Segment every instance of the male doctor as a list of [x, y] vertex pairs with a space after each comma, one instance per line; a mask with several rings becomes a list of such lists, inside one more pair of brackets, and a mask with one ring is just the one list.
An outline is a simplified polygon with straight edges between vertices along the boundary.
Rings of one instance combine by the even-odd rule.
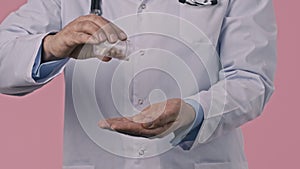
[[[90, 15], [90, 0], [29, 0], [25, 5], [8, 16], [0, 26], [0, 92], [9, 95], [25, 95], [43, 86], [64, 71], [66, 84], [64, 143], [64, 168], [73, 169], [112, 169], [116, 168], [129, 169], [151, 168], [160, 169], [248, 169], [243, 147], [243, 140], [240, 126], [260, 115], [273, 90], [273, 81], [276, 62], [276, 40], [277, 32], [271, 0], [250, 0], [184, 1], [170, 0], [166, 1], [154, 0], [102, 0], [102, 16]], [[96, 44], [122, 42], [129, 38], [136, 47], [136, 52], [125, 62], [114, 56], [100, 56], [91, 49]], [[133, 108], [128, 108], [127, 98]]]

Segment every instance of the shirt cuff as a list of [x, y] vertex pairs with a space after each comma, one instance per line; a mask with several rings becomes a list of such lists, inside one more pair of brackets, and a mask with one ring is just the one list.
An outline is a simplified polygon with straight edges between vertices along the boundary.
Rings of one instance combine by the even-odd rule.
[[199, 103], [194, 100], [190, 99], [185, 99], [184, 101], [188, 104], [192, 106], [196, 113], [196, 115], [195, 119], [188, 129], [185, 130], [176, 135], [175, 136], [175, 137], [171, 142], [173, 146], [181, 145], [185, 142], [190, 141], [194, 142], [199, 132], [201, 126], [204, 119], [204, 113], [202, 107]]
[[61, 59], [62, 60], [51, 61], [44, 63], [41, 64], [42, 51], [42, 47], [41, 46], [37, 54], [32, 70], [32, 78], [37, 82], [41, 83], [47, 81], [57, 75], [67, 62], [68, 62], [69, 58]]

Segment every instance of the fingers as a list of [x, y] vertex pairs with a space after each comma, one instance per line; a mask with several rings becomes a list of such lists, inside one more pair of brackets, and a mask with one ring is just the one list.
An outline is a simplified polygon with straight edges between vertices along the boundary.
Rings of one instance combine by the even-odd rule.
[[[127, 36], [121, 29], [100, 16], [94, 15], [89, 15], [85, 16], [82, 16], [73, 21], [66, 26], [61, 31], [54, 35], [49, 35], [43, 39], [43, 60], [49, 61], [53, 59], [58, 59], [67, 57], [80, 58], [76, 54], [83, 53], [77, 50], [83, 45], [88, 44], [93, 45], [103, 43], [101, 42], [107, 41], [111, 43], [115, 43], [119, 40], [126, 40]], [[98, 56], [90, 55], [90, 50], [89, 53], [85, 54], [83, 58], [87, 58], [96, 57]], [[106, 56], [103, 61], [110, 61]], [[122, 58], [122, 56], [117, 55], [117, 58]]]
[[[107, 40], [107, 38], [105, 34], [103, 29], [98, 25], [93, 22], [88, 20], [84, 20], [77, 23], [74, 27], [75, 27], [75, 31], [80, 33], [84, 33], [88, 35], [90, 35], [97, 40], [98, 40], [97, 43], [101, 43]], [[89, 43], [89, 41], [86, 41], [86, 43]]]
[[91, 44], [98, 44], [100, 41], [95, 37], [91, 35], [83, 33], [74, 33], [73, 36], [73, 42], [77, 44], [86, 44], [84, 43]]
[[146, 129], [143, 127], [142, 127], [141, 123], [137, 123], [132, 121], [127, 118], [111, 118], [113, 119], [109, 119], [102, 121], [99, 122], [99, 127], [105, 129], [110, 129], [115, 131], [121, 133], [133, 136], [144, 137], [148, 138], [155, 137], [159, 137], [164, 135], [166, 135], [162, 133], [166, 132], [172, 125], [172, 123], [170, 123], [162, 127], [157, 128], [153, 129]]
[[123, 41], [127, 39], [127, 37], [126, 33], [119, 28], [119, 27], [102, 17], [97, 16], [95, 17], [99, 19], [97, 19], [95, 20], [104, 31], [106, 33], [108, 41], [111, 43], [115, 43], [117, 41], [114, 41], [119, 39], [119, 40]]
[[101, 59], [103, 62], [108, 62], [113, 58], [107, 57], [106, 56]]
[[[99, 16], [93, 15], [86, 15], [88, 16], [83, 16], [78, 18], [78, 19], [71, 24], [74, 24], [73, 28], [75, 32], [76, 33], [72, 36], [73, 40], [72, 41], [70, 41], [74, 43], [69, 46], [74, 46], [82, 44], [87, 44], [96, 45], [102, 43], [107, 40], [110, 43], [115, 43], [119, 40], [126, 40], [127, 37], [125, 33], [119, 28], [105, 19]], [[91, 58], [95, 57], [105, 62], [107, 62], [111, 60], [111, 58], [115, 58], [120, 59], [124, 58], [124, 52], [119, 49], [112, 47], [106, 54], [99, 56], [99, 53], [94, 53], [88, 52], [89, 55], [83, 54], [80, 56], [75, 55], [75, 57], [83, 59]]]
[[127, 39], [127, 36], [124, 31], [123, 31], [118, 27], [104, 18], [100, 16], [94, 15], [85, 15], [87, 16], [83, 16], [78, 19], [80, 22], [83, 21], [87, 21], [92, 22], [98, 26], [101, 30], [99, 33], [99, 37], [100, 35], [103, 39], [104, 38], [104, 34], [109, 43], [115, 43], [119, 40], [121, 40], [123, 41]]
[[78, 45], [87, 43], [90, 44], [98, 44], [103, 42], [107, 40], [110, 43], [115, 43], [119, 40], [123, 41], [127, 39], [127, 35], [118, 27], [112, 23], [101, 17], [96, 15], [85, 15], [87, 16], [82, 16], [77, 19], [68, 25], [66, 27], [63, 34], [66, 37], [62, 38], [66, 41], [71, 41], [67, 44], [70, 46]]
[[[145, 109], [140, 113], [132, 117], [128, 118], [123, 117], [121, 118], [117, 118], [107, 119], [105, 123], [103, 121], [99, 123], [99, 127], [106, 129], [111, 129], [118, 132], [134, 136], [147, 137], [161, 137], [165, 136], [170, 133], [175, 131], [182, 127], [187, 126], [191, 123], [194, 119], [195, 114], [193, 108], [187, 107], [181, 99], [175, 99], [170, 99], [165, 102], [157, 103], [150, 106]], [[183, 117], [181, 112], [185, 112]], [[183, 110], [180, 109], [183, 108]]]
[[100, 120], [98, 124], [99, 127], [103, 129], [110, 129], [111, 128], [109, 123], [108, 122], [109, 119], [105, 120]]
[[116, 32], [118, 36], [121, 41], [125, 41], [127, 38], [127, 36], [124, 31], [122, 31], [119, 27], [112, 23], [110, 23], [112, 27], [113, 27]]
[[75, 32], [80, 32], [85, 33], [91, 35], [95, 34], [101, 27], [96, 24], [95, 23], [88, 20], [82, 20], [84, 21], [80, 21], [75, 24], [74, 24], [73, 28]]

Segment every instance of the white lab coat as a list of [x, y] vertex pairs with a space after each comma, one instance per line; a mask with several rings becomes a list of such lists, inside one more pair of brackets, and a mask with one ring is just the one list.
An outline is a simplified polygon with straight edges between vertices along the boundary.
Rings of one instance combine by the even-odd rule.
[[[64, 136], [64, 167], [72, 169], [111, 169], [115, 168], [134, 169], [140, 168], [171, 169], [244, 169], [248, 168], [243, 147], [243, 140], [240, 126], [258, 116], [273, 92], [273, 81], [276, 62], [276, 38], [277, 32], [271, 0], [220, 0], [218, 6], [208, 7], [195, 7], [184, 5], [180, 5], [178, 1], [141, 0], [117, 0], [103, 1], [103, 16], [114, 22], [124, 16], [132, 15], [136, 23], [135, 27], [127, 27], [136, 31], [147, 30], [154, 21], [151, 14], [150, 19], [139, 17], [148, 12], [159, 12], [174, 16], [182, 17], [194, 25], [209, 39], [202, 40], [203, 36], [186, 29], [183, 21], [179, 21], [177, 26], [170, 30], [178, 33], [179, 38], [195, 48], [209, 42], [215, 47], [218, 54], [218, 62], [210, 55], [201, 61], [193, 59], [191, 52], [185, 50], [175, 42], [167, 38], [158, 37], [153, 35], [137, 36], [134, 41], [142, 47], [159, 48], [170, 51], [181, 58], [194, 74], [197, 87], [186, 85], [181, 92], [171, 79], [153, 69], [143, 71], [132, 80], [130, 99], [136, 108], [141, 109], [149, 104], [148, 96], [152, 89], [161, 89], [165, 94], [166, 98], [178, 97], [194, 99], [200, 103], [203, 108], [205, 117], [197, 138], [194, 142], [185, 142], [192, 145], [191, 149], [185, 150], [178, 146], [155, 156], [146, 154], [152, 152], [154, 144], [148, 144], [145, 139], [116, 135], [110, 141], [111, 149], [99, 146], [103, 137], [96, 141], [78, 118], [83, 111], [87, 111], [87, 117], [89, 109], [82, 109], [78, 100], [78, 93], [83, 99], [79, 99], [85, 107], [94, 106], [88, 96], [95, 97], [101, 111], [106, 117], [117, 115], [117, 111], [115, 107], [111, 90], [114, 73], [122, 62], [115, 60], [108, 63], [101, 63], [94, 59], [83, 61], [70, 60], [66, 66], [54, 71], [54, 74], [41, 82], [37, 82], [32, 79], [32, 68], [43, 38], [47, 33], [59, 31], [71, 21], [78, 17], [89, 13], [90, 0], [28, 0], [30, 1], [8, 17], [0, 26], [0, 89], [1, 93], [13, 95], [20, 95], [29, 93], [41, 87], [64, 70], [66, 83], [65, 121]], [[154, 56], [155, 51], [143, 50], [132, 65], [136, 69], [125, 70], [124, 76], [131, 71], [142, 70], [150, 61], [152, 65], [172, 65], [173, 61], [167, 59], [157, 62], [160, 57]], [[145, 10], [140, 7], [141, 3], [147, 4]], [[157, 58], [152, 63], [150, 57]], [[120, 83], [127, 82], [125, 77]], [[162, 52], [157, 55], [169, 55]], [[116, 91], [117, 95], [123, 90]]]

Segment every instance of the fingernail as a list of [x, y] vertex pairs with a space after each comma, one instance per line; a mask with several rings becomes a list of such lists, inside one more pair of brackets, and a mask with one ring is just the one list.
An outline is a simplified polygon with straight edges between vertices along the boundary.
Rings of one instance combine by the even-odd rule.
[[127, 39], [127, 35], [125, 33], [121, 32], [120, 35], [121, 39], [123, 40]]
[[115, 34], [111, 34], [110, 37], [110, 42], [114, 43], [115, 42], [119, 39], [118, 38]]
[[105, 34], [101, 32], [99, 35], [100, 41], [102, 41], [102, 42], [106, 40], [106, 38]]
[[114, 126], [113, 124], [110, 128], [111, 130], [115, 130], [116, 128], [115, 124]]
[[98, 43], [99, 40], [97, 39], [98, 38], [93, 36], [91, 39], [93, 43]]
[[99, 127], [105, 129], [105, 128], [109, 128], [109, 124], [105, 121], [100, 121], [98, 125]]

